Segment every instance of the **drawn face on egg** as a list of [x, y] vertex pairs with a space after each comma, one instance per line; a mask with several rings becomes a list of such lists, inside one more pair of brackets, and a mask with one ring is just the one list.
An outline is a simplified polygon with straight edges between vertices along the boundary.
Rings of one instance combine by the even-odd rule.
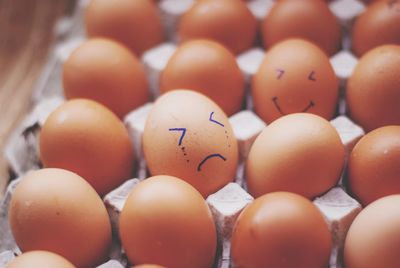
[[173, 175], [190, 183], [204, 196], [213, 193], [234, 179], [238, 160], [238, 153], [237, 142], [225, 113], [213, 102], [202, 94], [186, 90], [176, 90], [165, 94], [157, 100], [147, 120], [143, 136], [143, 148], [148, 167], [151, 175]]
[[282, 116], [293, 113], [307, 112], [319, 115], [329, 120], [333, 115], [335, 110], [338, 96], [338, 82], [327, 57], [318, 47], [307, 41], [296, 39], [291, 39], [280, 43], [273, 47], [266, 55], [263, 62], [253, 80], [253, 86], [252, 91], [254, 104], [256, 112], [262, 119], [269, 123]]

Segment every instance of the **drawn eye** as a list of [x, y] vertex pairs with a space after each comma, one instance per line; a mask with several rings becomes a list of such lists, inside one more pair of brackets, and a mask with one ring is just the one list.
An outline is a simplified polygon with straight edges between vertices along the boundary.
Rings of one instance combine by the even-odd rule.
[[283, 76], [285, 72], [285, 70], [281, 69], [277, 69], [275, 70], [277, 74], [276, 78], [279, 79], [277, 80], [281, 79], [282, 75]]
[[309, 74], [308, 79], [308, 80], [315, 81], [316, 81], [315, 73], [316, 75], [315, 71], [313, 71]]
[[170, 128], [169, 131], [176, 131], [181, 132], [181, 136], [180, 136], [178, 145], [181, 146], [182, 143], [186, 133], [186, 128]]
[[209, 117], [209, 121], [216, 124], [220, 125], [220, 126], [224, 127], [224, 124], [221, 123], [214, 119], [213, 118], [214, 112], [211, 112]]

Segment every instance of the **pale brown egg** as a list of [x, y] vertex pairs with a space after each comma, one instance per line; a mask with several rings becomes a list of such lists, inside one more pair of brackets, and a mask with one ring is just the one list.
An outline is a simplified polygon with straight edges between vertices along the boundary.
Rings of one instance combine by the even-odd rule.
[[[36, 250], [44, 250], [56, 253], [64, 257], [78, 267], [94, 267], [106, 260], [111, 242], [111, 227], [107, 211], [101, 199], [93, 188], [82, 178], [74, 173], [65, 170], [52, 168], [33, 171], [26, 174], [18, 185], [12, 197], [9, 209], [9, 220], [13, 236], [18, 246], [22, 252]], [[31, 267], [43, 267], [32, 265]]]
[[300, 38], [305, 39], [314, 43], [318, 46], [328, 55], [332, 55], [337, 52], [341, 45], [341, 30], [340, 25], [337, 19], [332, 13], [325, 2], [320, 0], [295, 1], [291, 0], [280, 0], [275, 3], [268, 14], [265, 18], [262, 24], [262, 34], [264, 45], [270, 47], [281, 41], [290, 38]]
[[229, 49], [236, 55], [252, 47], [255, 41], [257, 28], [257, 21], [244, 2], [240, 0], [200, 0], [195, 2], [191, 9], [184, 14], [179, 22], [178, 31], [181, 42], [193, 39], [204, 38], [211, 39], [221, 43]]
[[6, 268], [32, 268], [36, 267], [45, 268], [75, 268], [75, 266], [67, 260], [61, 256], [51, 252], [47, 251], [32, 251], [21, 254], [13, 260], [8, 264], [7, 264]]
[[352, 192], [363, 205], [367, 205], [379, 198], [393, 194], [400, 194], [400, 125], [396, 126], [388, 126], [379, 128], [372, 131], [362, 138], [356, 145], [352, 151], [349, 159], [348, 168], [348, 175], [349, 185]]
[[116, 40], [124, 44], [132, 50], [135, 54], [140, 56], [143, 52], [161, 43], [164, 39], [164, 34], [160, 16], [155, 1], [143, 0], [92, 0], [87, 8], [85, 16], [86, 29], [89, 37], [108, 37]]
[[249, 154], [246, 164], [246, 178], [249, 191], [253, 196], [257, 197], [269, 192], [280, 191], [287, 191], [296, 193], [311, 199], [324, 193], [334, 186], [335, 186], [340, 177], [344, 163], [344, 147], [336, 130], [329, 122], [318, 116], [305, 113], [298, 113], [285, 116], [268, 125], [257, 138], [251, 148]]
[[316, 267], [328, 267], [329, 258], [331, 250], [332, 240], [328, 227], [322, 215], [312, 202], [301, 196], [296, 194], [285, 192], [276, 192], [264, 195], [258, 198], [252, 203], [246, 207], [239, 217], [233, 230], [231, 254], [236, 267], [247, 267], [251, 268], [268, 267], [280, 268], [289, 267], [305, 268]]
[[383, 0], [381, 1], [375, 1], [370, 5], [368, 6], [367, 10], [358, 17], [355, 22], [352, 31], [352, 48], [356, 55], [361, 56], [370, 50], [376, 47], [387, 44], [395, 44], [400, 45], [400, 0]]
[[346, 237], [344, 248], [344, 263], [346, 268], [396, 268], [400, 267], [400, 260], [398, 250], [400, 246], [400, 231], [399, 227], [400, 223], [400, 195], [392, 195], [376, 200], [360, 212], [351, 225]]
[[163, 94], [155, 103], [146, 122], [143, 135], [143, 146], [144, 154], [151, 175], [170, 175], [178, 177], [190, 183], [205, 197], [215, 192], [234, 179], [238, 162], [238, 147], [237, 142], [227, 117], [219, 106], [202, 94], [188, 90], [176, 90]]
[[363, 56], [358, 63], [352, 75], [349, 79], [346, 91], [346, 100], [350, 117], [367, 131], [387, 125], [400, 125], [400, 46], [394, 45], [385, 45], [376, 48], [370, 51]]
[[338, 81], [327, 56], [315, 45], [307, 41], [299, 39], [290, 39], [279, 43], [268, 51], [257, 73], [253, 78], [252, 89], [252, 95], [256, 113], [265, 121], [269, 123], [278, 118], [284, 115], [295, 113], [304, 112], [316, 114], [329, 120], [333, 117], [337, 104], [339, 92]]
[[195, 40], [186, 42], [180, 46], [172, 56], [161, 75], [160, 84], [160, 89], [162, 93], [172, 90], [184, 88], [194, 90], [207, 96], [217, 103], [229, 116], [240, 110], [243, 103], [244, 93], [245, 88], [243, 75], [239, 67], [233, 54], [223, 46], [216, 42], [205, 40]]
[[196, 268], [211, 267], [214, 261], [217, 241], [215, 225], [210, 211], [205, 201], [199, 192], [189, 184], [178, 178], [164, 175], [162, 176], [155, 176], [145, 180], [136, 186], [130, 194], [122, 210], [119, 221], [120, 235], [123, 247], [131, 263], [135, 264], [150, 263], [156, 263], [167, 267], [182, 268]]
[[40, 135], [40, 159], [45, 167], [63, 168], [74, 172], [86, 179], [96, 190], [100, 195], [104, 195], [121, 184], [121, 183], [130, 178], [133, 170], [134, 160], [133, 148], [127, 131], [123, 124], [118, 117], [104, 106], [91, 100], [81, 99], [75, 99], [66, 102], [49, 115], [42, 128]]
[[64, 93], [67, 99], [78, 98], [85, 98], [92, 99], [106, 106], [121, 118], [131, 111], [149, 101], [148, 85], [144, 69], [139, 60], [125, 47], [116, 42], [106, 39], [95, 38], [85, 42], [74, 51], [65, 62], [63, 68], [63, 79]]

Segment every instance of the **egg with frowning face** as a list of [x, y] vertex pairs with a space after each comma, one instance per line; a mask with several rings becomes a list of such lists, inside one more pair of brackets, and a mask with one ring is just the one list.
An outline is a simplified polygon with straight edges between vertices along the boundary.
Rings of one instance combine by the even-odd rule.
[[234, 179], [238, 160], [238, 151], [237, 142], [225, 113], [215, 103], [205, 96], [197, 92], [186, 90], [175, 90], [162, 95], [155, 103], [147, 119], [143, 135], [143, 146], [145, 158], [147, 162], [149, 170], [152, 175], [172, 175], [183, 179], [193, 185], [204, 197], [216, 191]]

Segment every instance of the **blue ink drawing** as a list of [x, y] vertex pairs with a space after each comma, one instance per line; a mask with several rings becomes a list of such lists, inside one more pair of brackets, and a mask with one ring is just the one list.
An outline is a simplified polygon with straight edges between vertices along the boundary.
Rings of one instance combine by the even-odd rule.
[[224, 124], [221, 123], [217, 121], [212, 118], [214, 113], [215, 112], [211, 112], [210, 114], [209, 121], [210, 121], [219, 125], [223, 127], [224, 127]]
[[202, 160], [199, 164], [197, 168], [197, 171], [201, 171], [201, 168], [202, 166], [208, 159], [212, 158], [217, 157], [223, 160], [224, 161], [226, 161], [226, 158], [220, 154], [212, 154], [210, 155], [209, 155]]
[[182, 133], [180, 138], [179, 141], [178, 145], [180, 146], [182, 144], [184, 136], [185, 136], [186, 132], [186, 128], [170, 128], [169, 131], [181, 131]]

